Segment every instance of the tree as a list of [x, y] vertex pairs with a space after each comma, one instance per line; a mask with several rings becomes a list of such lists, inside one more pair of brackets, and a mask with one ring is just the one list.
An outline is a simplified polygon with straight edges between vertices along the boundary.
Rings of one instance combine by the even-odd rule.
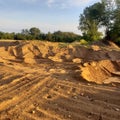
[[39, 38], [40, 32], [39, 28], [33, 27], [31, 28], [30, 28], [29, 32], [33, 37], [34, 35], [35, 40], [37, 38]]
[[104, 5], [105, 10], [104, 8], [104, 10], [103, 19], [101, 20], [102, 24], [106, 29], [105, 33], [106, 35], [106, 40], [111, 40], [115, 42], [117, 41], [117, 42], [119, 41], [120, 43], [120, 36], [119, 38], [120, 34], [120, 0], [101, 0], [103, 5]]
[[20, 33], [16, 33], [14, 37], [15, 40], [26, 40], [26, 36]]
[[3, 32], [0, 32], [0, 39], [12, 39], [13, 41], [15, 34], [16, 33], [11, 33], [5, 32], [7, 33]]
[[110, 32], [111, 32], [110, 35], [111, 35], [111, 39], [118, 44], [120, 44], [120, 0], [115, 0], [116, 9], [114, 11], [114, 19], [113, 26]]
[[28, 35], [29, 35], [29, 30], [27, 29], [22, 29], [22, 30], [21, 34]]
[[106, 28], [106, 32], [105, 30], [106, 34], [108, 34], [110, 32], [113, 26], [114, 18], [114, 11], [116, 7], [115, 2], [115, 0], [101, 0], [104, 7], [104, 10], [101, 21], [102, 25]]
[[98, 27], [99, 28], [101, 24], [100, 20], [101, 21], [103, 13], [104, 13], [104, 8], [103, 4], [102, 4], [98, 2], [98, 3], [93, 4], [92, 6], [88, 7], [85, 8], [83, 14], [80, 15], [79, 25], [78, 29], [80, 29], [83, 33], [83, 35], [87, 35], [87, 38], [91, 41], [99, 40], [101, 37], [102, 33], [98, 31]]
[[0, 31], [0, 39], [4, 39], [3, 38], [4, 33]]
[[52, 41], [52, 35], [49, 31], [48, 34], [46, 36], [46, 40], [51, 41]]
[[114, 15], [115, 21], [113, 26], [115, 27], [115, 30], [116, 28], [119, 32], [120, 30], [120, 0], [116, 0], [116, 10], [114, 11]]
[[70, 43], [75, 41], [76, 40], [80, 39], [82, 37], [78, 35], [71, 32], [65, 32], [57, 31], [53, 33], [52, 41], [57, 42], [65, 42]]

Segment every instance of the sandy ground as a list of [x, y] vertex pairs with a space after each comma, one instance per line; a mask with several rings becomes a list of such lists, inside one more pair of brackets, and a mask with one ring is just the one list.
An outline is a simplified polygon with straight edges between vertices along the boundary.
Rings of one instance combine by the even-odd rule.
[[40, 42], [36, 41], [32, 42], [8, 41], [1, 41], [0, 44], [0, 120], [119, 120], [120, 118], [120, 52], [119, 48], [108, 46], [110, 47], [102, 46], [100, 47], [95, 45], [87, 48], [82, 46], [70, 45], [65, 46], [65, 45], [58, 43]]

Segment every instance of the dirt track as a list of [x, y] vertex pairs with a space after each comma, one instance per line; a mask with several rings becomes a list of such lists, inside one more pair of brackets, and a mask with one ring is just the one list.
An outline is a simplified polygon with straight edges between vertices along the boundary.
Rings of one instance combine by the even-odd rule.
[[[79, 63], [74, 63], [70, 61], [68, 62], [65, 61], [61, 62], [55, 61], [51, 61], [47, 59], [40, 59], [41, 62], [36, 64], [30, 64], [23, 62], [18, 59], [13, 59], [11, 55], [11, 59], [7, 60], [7, 57], [4, 61], [5, 56], [1, 54], [2, 58], [0, 64], [0, 120], [119, 120], [120, 116], [120, 83], [112, 83], [108, 85], [98, 85], [94, 83], [90, 83], [84, 80], [80, 75], [80, 70]], [[119, 74], [117, 78], [115, 75], [115, 79], [119, 79]], [[109, 77], [114, 77], [113, 75]]]

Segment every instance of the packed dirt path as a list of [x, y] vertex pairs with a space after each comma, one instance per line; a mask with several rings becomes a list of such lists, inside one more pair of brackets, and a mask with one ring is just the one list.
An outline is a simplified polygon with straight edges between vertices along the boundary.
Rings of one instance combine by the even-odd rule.
[[[86, 59], [82, 57], [76, 57], [70, 58], [67, 53], [68, 52], [66, 49], [62, 49], [62, 51], [56, 51], [57, 55], [54, 53], [50, 53], [53, 46], [49, 46], [54, 43], [48, 43], [49, 49], [45, 46], [47, 50], [44, 49], [42, 53], [40, 49], [35, 47], [34, 50], [31, 50], [31, 42], [29, 43], [23, 42], [25, 43], [10, 41], [12, 42], [5, 42], [1, 41], [0, 44], [0, 106], [0, 120], [120, 120], [120, 84], [119, 63], [119, 50], [117, 50], [115, 54], [118, 54], [118, 56], [110, 57], [114, 54], [111, 54], [105, 50], [107, 54], [106, 59], [102, 60], [99, 53], [100, 61], [94, 59], [98, 59], [94, 53], [93, 62], [86, 54]], [[101, 76], [97, 74], [94, 69], [96, 69], [100, 72]], [[65, 57], [63, 57], [63, 53], [66, 53]], [[62, 57], [59, 56], [63, 51]], [[90, 74], [89, 71], [94, 72]], [[27, 44], [27, 47], [23, 46]], [[92, 80], [88, 78], [94, 79]], [[71, 45], [70, 48], [71, 51]]]

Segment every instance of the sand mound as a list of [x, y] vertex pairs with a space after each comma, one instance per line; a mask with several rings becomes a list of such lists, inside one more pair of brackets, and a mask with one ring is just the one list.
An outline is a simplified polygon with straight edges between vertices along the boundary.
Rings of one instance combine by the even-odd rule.
[[[93, 45], [91, 46], [87, 48], [88, 47], [81, 46], [79, 45], [75, 46], [71, 44], [66, 44], [56, 43], [37, 41], [4, 41], [0, 42], [0, 53], [1, 51], [0, 58], [0, 62], [9, 62], [13, 61], [16, 62], [20, 62], [30, 64], [44, 64], [47, 62], [55, 63], [56, 62], [61, 63], [68, 62], [73, 63], [77, 65], [81, 72], [80, 72], [79, 76], [81, 79], [81, 77], [88, 81], [95, 82], [100, 84], [103, 83], [111, 77], [114, 77], [113, 72], [119, 72], [120, 62], [118, 62], [120, 59], [120, 53], [119, 49], [115, 50], [116, 49], [116, 45], [114, 50], [106, 47], [104, 48], [99, 47], [101, 46]], [[62, 46], [62, 47], [60, 46], [61, 44]]]
[[[95, 61], [87, 63], [86, 64], [85, 62], [83, 67], [81, 67], [82, 73], [81, 71], [81, 76], [88, 81], [93, 82], [95, 82], [99, 84], [106, 83], [107, 80], [111, 77], [120, 77], [120, 74], [114, 74], [118, 72], [116, 71], [120, 71], [120, 67], [118, 62], [114, 61], [106, 60], [102, 60], [100, 61]], [[113, 82], [115, 82], [114, 80], [113, 78]], [[107, 83], [109, 83], [108, 81]]]

